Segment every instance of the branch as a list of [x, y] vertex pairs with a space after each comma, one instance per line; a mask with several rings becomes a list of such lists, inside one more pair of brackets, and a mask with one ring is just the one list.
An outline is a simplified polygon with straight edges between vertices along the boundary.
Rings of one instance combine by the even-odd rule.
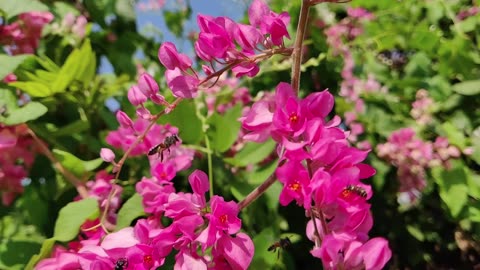
[[55, 169], [63, 175], [67, 181], [71, 183], [76, 189], [79, 194], [83, 199], [89, 197], [88, 191], [81, 180], [77, 178], [74, 174], [69, 171], [58, 161], [50, 150], [40, 138], [36, 135], [34, 131], [27, 126], [27, 131], [32, 138], [33, 138], [35, 142], [39, 147], [41, 151], [52, 163]]
[[239, 210], [240, 211], [242, 210], [254, 201], [264, 193], [276, 180], [276, 177], [274, 172], [273, 174], [268, 177], [261, 185], [256, 188], [249, 194], [238, 204]]
[[308, 16], [310, 5], [309, 0], [303, 0], [301, 7], [300, 15], [297, 27], [297, 32], [294, 45], [294, 50], [292, 55], [293, 59], [292, 71], [291, 76], [291, 83], [294, 90], [297, 96], [299, 91], [300, 85], [300, 79], [301, 67], [303, 52], [303, 43], [305, 35], [307, 23]]

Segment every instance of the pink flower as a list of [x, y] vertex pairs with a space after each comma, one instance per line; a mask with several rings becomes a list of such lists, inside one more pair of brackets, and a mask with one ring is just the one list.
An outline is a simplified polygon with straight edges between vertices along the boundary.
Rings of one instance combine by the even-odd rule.
[[218, 240], [217, 244], [212, 252], [214, 256], [214, 260], [221, 261], [216, 257], [220, 257], [229, 266], [224, 266], [223, 268], [219, 267], [217, 269], [222, 269], [243, 270], [248, 269], [248, 267], [253, 258], [254, 252], [254, 247], [253, 242], [248, 235], [239, 232], [236, 236], [232, 237], [228, 235], [224, 235]]
[[132, 105], [137, 106], [142, 104], [146, 102], [147, 100], [147, 98], [143, 93], [138, 87], [137, 85], [133, 85], [129, 90], [127, 95], [128, 99]]
[[288, 161], [283, 165], [276, 170], [276, 174], [280, 182], [284, 185], [279, 199], [280, 204], [284, 206], [288, 205], [292, 200], [296, 201], [298, 205], [302, 206], [309, 210], [310, 206], [310, 202], [311, 188], [309, 187], [310, 181], [307, 170], [297, 161]]
[[290, 38], [289, 34], [287, 30], [287, 26], [289, 23], [290, 17], [286, 11], [280, 14], [275, 13], [269, 9], [269, 7], [263, 1], [259, 0], [254, 0], [250, 6], [248, 12], [249, 20], [252, 26], [256, 27], [259, 26], [262, 34], [270, 34], [272, 43], [277, 46], [282, 44], [284, 37]]
[[150, 213], [157, 215], [163, 213], [165, 209], [165, 204], [168, 200], [169, 195], [175, 191], [175, 190], [171, 182], [163, 181], [159, 181], [155, 178], [149, 179], [144, 177], [141, 181], [136, 184], [136, 190], [142, 197], [142, 201], [144, 206], [145, 212]]
[[159, 87], [155, 80], [152, 76], [147, 73], [142, 73], [144, 74], [141, 74], [138, 80], [138, 89], [147, 97], [149, 97], [157, 94], [159, 90]]
[[195, 77], [190, 75], [183, 75], [180, 70], [181, 69], [176, 68], [173, 70], [168, 70], [164, 73], [166, 78], [168, 87], [171, 89], [174, 96], [184, 98], [192, 98], [196, 97], [198, 89], [199, 84], [200, 80]]
[[133, 122], [128, 115], [124, 112], [120, 110], [116, 112], [116, 118], [119, 123], [121, 127], [126, 128], [132, 128], [133, 126]]
[[173, 43], [169, 42], [163, 42], [159, 49], [158, 56], [160, 61], [166, 68], [170, 70], [174, 70], [175, 68], [179, 68], [180, 70], [185, 71], [191, 67], [192, 63], [191, 59], [184, 54], [179, 54], [176, 47]]
[[209, 222], [209, 226], [200, 234], [197, 240], [204, 245], [203, 248], [204, 250], [208, 247], [212, 246], [218, 239], [223, 233], [234, 234], [240, 230], [241, 226], [241, 220], [237, 217], [238, 213], [238, 207], [236, 203], [232, 201], [226, 203], [223, 198], [215, 195], [210, 201], [211, 213], [205, 215]]

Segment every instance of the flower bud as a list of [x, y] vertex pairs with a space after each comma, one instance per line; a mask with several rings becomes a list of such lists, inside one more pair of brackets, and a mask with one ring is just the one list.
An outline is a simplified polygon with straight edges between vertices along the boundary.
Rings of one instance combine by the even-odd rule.
[[154, 95], [159, 91], [159, 87], [155, 80], [152, 76], [147, 73], [143, 73], [138, 80], [138, 87], [141, 92], [147, 97]]
[[115, 157], [115, 155], [113, 151], [111, 149], [107, 148], [101, 148], [100, 155], [101, 158], [106, 162], [110, 162], [114, 161]]
[[127, 95], [128, 99], [132, 105], [137, 106], [142, 104], [147, 101], [147, 97], [141, 92], [137, 85], [133, 85], [129, 90]]
[[126, 113], [120, 110], [116, 113], [117, 122], [118, 121], [120, 125], [120, 126], [126, 128], [130, 128], [133, 126], [133, 122]]

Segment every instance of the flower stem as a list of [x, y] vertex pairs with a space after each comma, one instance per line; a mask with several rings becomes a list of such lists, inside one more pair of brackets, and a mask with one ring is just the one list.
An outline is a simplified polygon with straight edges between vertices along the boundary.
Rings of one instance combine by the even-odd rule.
[[79, 194], [82, 198], [86, 198], [89, 196], [87, 190], [82, 181], [75, 176], [75, 175], [68, 170], [58, 161], [50, 150], [45, 144], [35, 133], [32, 129], [28, 128], [27, 131], [32, 138], [33, 138], [35, 142], [46, 157], [50, 160], [57, 171], [64, 175], [65, 179], [71, 183], [76, 189]]
[[292, 57], [293, 57], [293, 61], [291, 77], [291, 84], [297, 96], [299, 91], [300, 86], [300, 82], [301, 66], [303, 53], [302, 53], [307, 23], [308, 16], [310, 5], [309, 0], [303, 0], [301, 6], [300, 15], [297, 27], [296, 35]]
[[239, 210], [240, 211], [246, 207], [263, 194], [276, 180], [275, 173], [274, 173], [268, 177], [261, 185], [256, 188], [250, 193], [238, 204]]
[[213, 198], [214, 194], [213, 188], [214, 190], [213, 183], [213, 172], [212, 157], [212, 153], [210, 143], [207, 132], [205, 132], [205, 144], [208, 151], [207, 152], [207, 157], [208, 171], [208, 175], [210, 186], [209, 193], [210, 199]]

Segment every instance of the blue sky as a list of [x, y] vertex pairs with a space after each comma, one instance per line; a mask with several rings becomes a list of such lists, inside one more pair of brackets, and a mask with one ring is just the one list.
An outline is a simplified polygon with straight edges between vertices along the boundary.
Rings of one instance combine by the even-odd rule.
[[[253, 0], [189, 0], [192, 8], [192, 19], [185, 23], [184, 29], [186, 34], [192, 30], [198, 30], [196, 23], [196, 18], [198, 14], [207, 14], [213, 16], [227, 16], [238, 22], [242, 17], [249, 4]], [[170, 41], [176, 44], [178, 49], [182, 52], [192, 56], [193, 50], [188, 42], [180, 40], [167, 30], [163, 17], [162, 10], [140, 11], [137, 8], [137, 30], [141, 32], [147, 31], [148, 25], [152, 25], [160, 30], [163, 35], [163, 41]], [[110, 73], [113, 69], [106, 59], [102, 59], [100, 70], [101, 72]], [[175, 7], [178, 0], [166, 0], [165, 8], [170, 9]], [[184, 42], [180, 45], [180, 41]], [[141, 55], [137, 55], [137, 57], [141, 57]]]

